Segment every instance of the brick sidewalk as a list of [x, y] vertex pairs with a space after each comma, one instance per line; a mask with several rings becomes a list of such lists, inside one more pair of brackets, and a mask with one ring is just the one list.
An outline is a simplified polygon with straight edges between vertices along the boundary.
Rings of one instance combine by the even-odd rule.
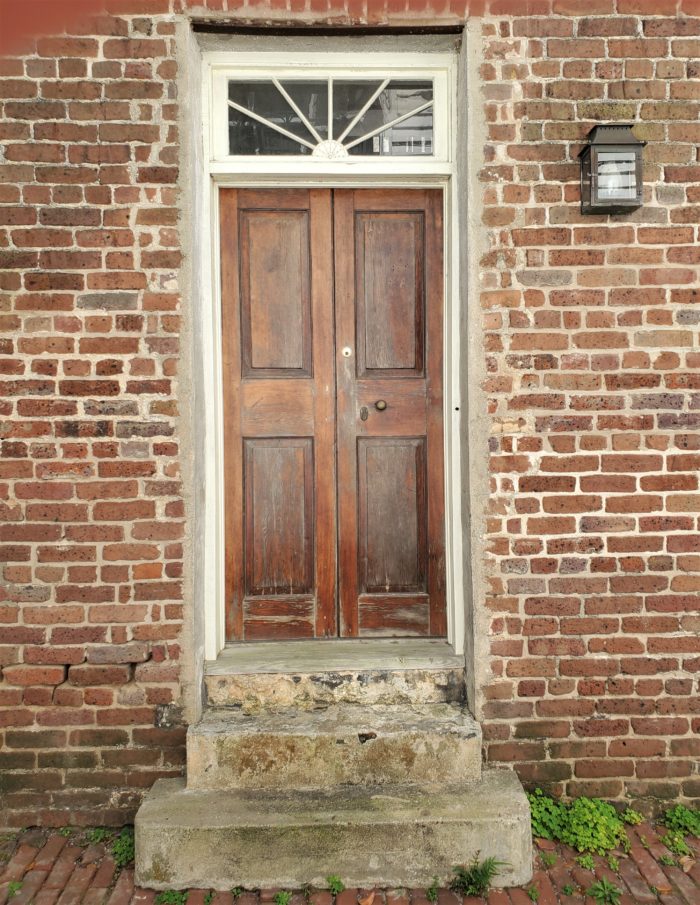
[[[628, 857], [619, 856], [619, 873], [613, 872], [605, 858], [594, 856], [595, 868], [591, 873], [576, 862], [577, 853], [568, 847], [542, 841], [538, 844], [534, 879], [527, 888], [492, 891], [486, 899], [470, 897], [463, 899], [463, 905], [530, 905], [534, 900], [540, 905], [596, 905], [584, 892], [597, 880], [604, 877], [624, 891], [619, 905], [700, 905], [700, 862], [686, 860], [683, 868], [662, 864], [659, 859], [669, 854], [650, 823], [628, 829], [632, 845]], [[157, 896], [155, 892], [134, 887], [132, 869], [117, 870], [104, 844], [89, 844], [80, 830], [67, 837], [55, 831], [34, 829], [0, 839], [0, 905], [84, 905], [151, 905]], [[430, 905], [425, 890], [375, 890], [373, 899], [370, 891], [347, 890], [338, 896], [335, 905], [393, 905]], [[272, 903], [275, 891], [244, 892], [236, 898], [231, 892], [216, 892], [211, 899], [206, 889], [190, 891], [187, 905], [262, 905]], [[309, 905], [332, 905], [328, 891], [313, 891], [308, 898]], [[449, 890], [439, 890], [437, 905], [458, 905], [459, 898]], [[289, 905], [306, 905], [305, 895], [295, 894]], [[688, 838], [687, 843], [700, 855], [700, 840]], [[342, 871], [342, 865], [331, 865], [331, 869]]]

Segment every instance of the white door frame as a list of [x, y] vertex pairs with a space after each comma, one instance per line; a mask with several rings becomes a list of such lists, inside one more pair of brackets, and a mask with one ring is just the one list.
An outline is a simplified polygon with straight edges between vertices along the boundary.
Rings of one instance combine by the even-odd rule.
[[[204, 604], [204, 659], [214, 661], [225, 645], [224, 551], [224, 470], [221, 330], [219, 192], [222, 187], [269, 188], [299, 187], [312, 188], [436, 188], [442, 190], [444, 202], [444, 425], [446, 576], [448, 639], [457, 654], [463, 653], [465, 628], [465, 577], [463, 567], [463, 545], [467, 539], [462, 523], [462, 436], [460, 310], [458, 183], [454, 149], [456, 106], [454, 83], [456, 56], [443, 54], [420, 54], [423, 66], [439, 65], [450, 74], [448, 140], [446, 159], [441, 161], [392, 158], [383, 158], [379, 167], [376, 161], [340, 162], [270, 158], [213, 160], [211, 134], [213, 70], [223, 65], [241, 66], [241, 54], [204, 54], [203, 92], [204, 164], [199, 195], [203, 225], [202, 280], [199, 314], [202, 320], [202, 378], [205, 391], [203, 417], [205, 437], [203, 543], [204, 559], [202, 597]], [[405, 67], [405, 55], [393, 54], [382, 65], [397, 68], [397, 57]], [[389, 55], [373, 54], [372, 63], [379, 66], [377, 58]], [[325, 57], [329, 55], [304, 54], [304, 58]], [[339, 54], [332, 55], [337, 65]], [[254, 56], [260, 65], [260, 53]]]

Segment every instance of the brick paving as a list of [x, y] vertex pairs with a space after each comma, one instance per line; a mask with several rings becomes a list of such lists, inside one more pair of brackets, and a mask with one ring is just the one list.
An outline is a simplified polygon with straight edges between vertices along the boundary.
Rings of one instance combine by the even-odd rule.
[[[619, 868], [603, 857], [593, 856], [594, 870], [588, 870], [577, 862], [577, 853], [567, 846], [536, 839], [534, 878], [527, 887], [492, 890], [486, 898], [458, 896], [448, 889], [438, 890], [437, 905], [556, 905], [596, 905], [585, 893], [597, 879], [605, 878], [621, 889], [620, 905], [700, 905], [700, 839], [686, 838], [695, 857], [683, 859], [674, 858], [676, 864], [663, 864], [671, 856], [659, 838], [663, 831], [646, 822], [629, 830], [631, 846], [628, 856], [618, 852]], [[0, 905], [110, 905], [155, 905], [159, 894], [135, 887], [132, 868], [117, 869], [109, 851], [110, 843], [91, 844], [82, 830], [66, 835], [57, 830], [33, 829], [0, 837]], [[432, 897], [423, 889], [401, 890], [367, 890], [347, 889], [334, 902], [328, 890], [295, 891], [289, 905], [430, 905]], [[236, 896], [230, 891], [193, 889], [189, 893], [186, 905], [263, 905], [274, 902], [275, 890], [245, 891]], [[342, 865], [332, 865], [330, 869], [342, 871]]]

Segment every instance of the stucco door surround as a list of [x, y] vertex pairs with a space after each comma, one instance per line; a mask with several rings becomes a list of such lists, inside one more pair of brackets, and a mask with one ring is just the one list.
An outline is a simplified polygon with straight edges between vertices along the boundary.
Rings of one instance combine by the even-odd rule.
[[[201, 342], [205, 392], [202, 396], [205, 435], [203, 487], [201, 588], [196, 592], [204, 607], [204, 657], [212, 662], [232, 638], [247, 637], [240, 630], [240, 615], [233, 615], [227, 569], [227, 512], [227, 456], [224, 324], [227, 303], [222, 293], [222, 223], [228, 190], [285, 192], [294, 191], [336, 193], [338, 199], [377, 190], [432, 198], [434, 224], [438, 223], [444, 260], [442, 271], [443, 319], [438, 331], [443, 351], [440, 378], [442, 398], [437, 407], [442, 434], [442, 474], [431, 479], [442, 484], [442, 492], [425, 495], [426, 528], [414, 527], [415, 546], [423, 545], [425, 563], [425, 589], [400, 588], [384, 593], [384, 613], [378, 618], [387, 635], [446, 637], [456, 654], [463, 650], [465, 625], [463, 555], [460, 372], [457, 175], [454, 168], [456, 54], [452, 52], [365, 53], [360, 60], [355, 53], [227, 53], [216, 51], [203, 54], [204, 177], [200, 218], [206, 235], [200, 284], [207, 289], [201, 309]], [[243, 157], [230, 154], [227, 143], [226, 80], [230, 73], [267, 74], [282, 66], [293, 75], [295, 65], [334, 79], [359, 69], [385, 80], [388, 72], [434, 79], [436, 105], [434, 152], [423, 157], [333, 158], [276, 156]], [[357, 605], [361, 594], [357, 591], [350, 607], [337, 600], [335, 613], [307, 612], [282, 637], [362, 637], [362, 607]], [[411, 409], [409, 405], [392, 405], [381, 384], [366, 400], [351, 392], [355, 413], [354, 455], [362, 454], [362, 433], [381, 416]], [[430, 513], [429, 499], [445, 505], [440, 520], [444, 548], [444, 577], [431, 579], [428, 530], [437, 538], [435, 505]], [[405, 487], [414, 487], [418, 472], [424, 472], [420, 448], [403, 446]], [[301, 448], [288, 445], [283, 457], [301, 475], [300, 488], [316, 465]], [[406, 622], [399, 611], [398, 628], [392, 627], [387, 599], [391, 593], [404, 594]], [[395, 423], [395, 436], [407, 439], [429, 435], [404, 424], [402, 432]], [[376, 401], [388, 402], [386, 413], [374, 408]], [[427, 587], [432, 582], [443, 585], [434, 596]], [[264, 580], [257, 597], [269, 600]], [[280, 431], [276, 437], [314, 436]], [[357, 490], [352, 512], [364, 517], [357, 504]], [[363, 408], [368, 410], [367, 422], [357, 419]], [[343, 415], [340, 407], [336, 413], [340, 431]], [[312, 572], [317, 566], [306, 560], [304, 567]], [[254, 633], [249, 638], [280, 637]], [[380, 458], [375, 457], [372, 467], [381, 468]], [[337, 264], [330, 263], [338, 280]], [[357, 246], [350, 238], [348, 248]]]

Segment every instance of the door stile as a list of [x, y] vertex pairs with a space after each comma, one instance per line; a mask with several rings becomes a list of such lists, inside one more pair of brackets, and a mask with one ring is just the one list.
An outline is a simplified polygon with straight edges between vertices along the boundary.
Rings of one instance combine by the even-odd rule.
[[237, 376], [241, 374], [241, 341], [240, 318], [237, 314], [240, 308], [238, 252], [239, 244], [238, 213], [238, 189], [226, 189], [220, 190], [222, 333], [222, 347], [224, 424], [225, 474], [224, 491], [225, 507], [225, 630], [227, 639], [242, 639], [243, 632], [244, 573], [242, 559], [244, 544], [242, 515], [243, 507], [243, 469], [242, 446], [240, 437], [241, 405]]
[[426, 307], [428, 312], [426, 346], [427, 445], [431, 491], [427, 496], [428, 522], [428, 590], [430, 602], [430, 635], [440, 637], [447, 636], [446, 590], [445, 509], [443, 384], [444, 332], [443, 327], [444, 309], [443, 198], [439, 191], [426, 192], [427, 199], [426, 264]]
[[315, 535], [316, 588], [317, 594], [315, 632], [317, 637], [337, 636], [337, 548], [335, 371], [333, 297], [334, 290], [332, 236], [333, 199], [331, 189], [310, 190], [311, 245], [312, 337], [314, 380], [314, 419], [315, 429], [314, 464], [316, 497], [315, 508], [317, 527]]
[[335, 316], [336, 332], [335, 343], [337, 394], [337, 436], [338, 528], [338, 583], [339, 635], [346, 637], [356, 637], [359, 633], [358, 614], [358, 534], [356, 425], [357, 409], [355, 370], [356, 342], [354, 292], [354, 194], [352, 190], [335, 190], [334, 197], [333, 241], [335, 266]]

